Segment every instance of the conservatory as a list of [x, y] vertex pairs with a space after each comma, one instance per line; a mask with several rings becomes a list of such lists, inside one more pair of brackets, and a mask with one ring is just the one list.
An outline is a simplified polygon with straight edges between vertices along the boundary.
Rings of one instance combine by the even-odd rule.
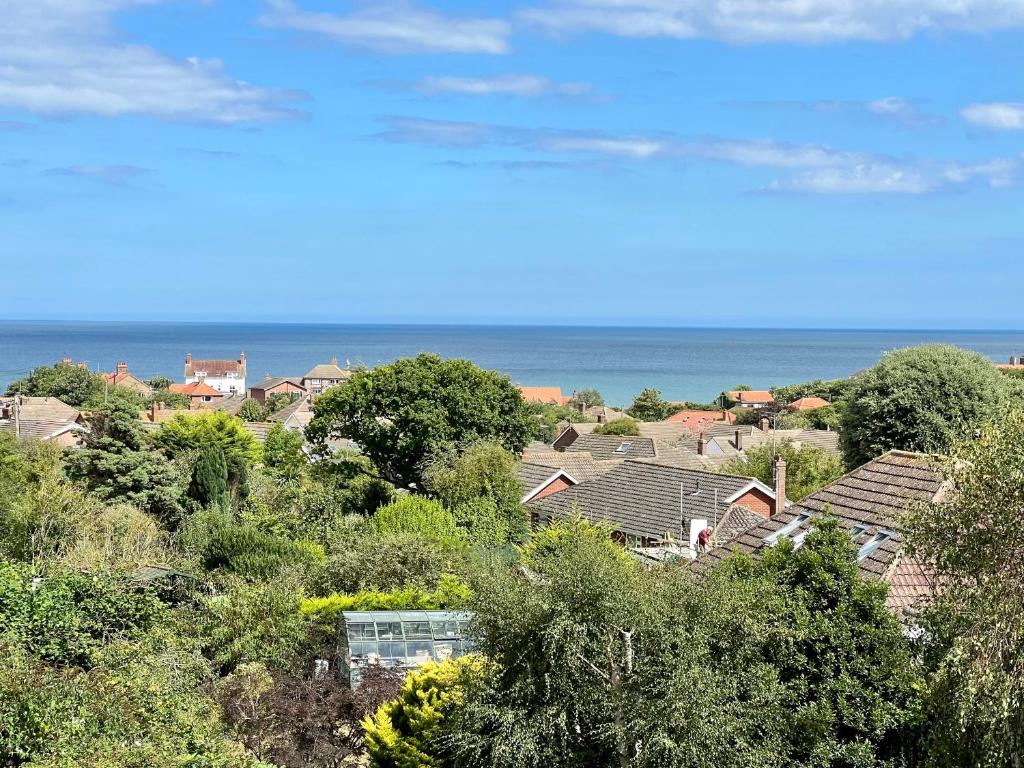
[[364, 668], [373, 664], [395, 669], [412, 669], [432, 660], [437, 661], [458, 657], [471, 650], [469, 641], [464, 637], [471, 614], [465, 612], [439, 611], [347, 611], [342, 613], [343, 631], [339, 633], [339, 674], [347, 674], [352, 687], [358, 686]]

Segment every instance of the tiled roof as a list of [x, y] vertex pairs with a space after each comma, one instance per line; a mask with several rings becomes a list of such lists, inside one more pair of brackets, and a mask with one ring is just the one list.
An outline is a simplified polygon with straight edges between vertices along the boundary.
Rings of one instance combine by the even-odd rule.
[[269, 390], [286, 383], [305, 390], [301, 377], [268, 377], [260, 382], [251, 386], [250, 389]]
[[173, 383], [169, 385], [168, 392], [183, 394], [193, 397], [204, 396], [221, 397], [222, 393], [201, 381], [198, 381], [186, 384]]
[[243, 426], [257, 438], [260, 443], [265, 442], [267, 434], [276, 423], [271, 422], [243, 422]]
[[790, 403], [787, 408], [796, 411], [811, 410], [828, 406], [829, 402], [823, 398], [817, 397], [803, 397]]
[[12, 420], [0, 420], [0, 431], [13, 435], [19, 432], [22, 438], [30, 438], [42, 440], [48, 440], [68, 431], [74, 431], [88, 434], [88, 428], [76, 422], [70, 421], [38, 420], [21, 418], [18, 425]]
[[312, 369], [306, 373], [303, 379], [320, 379], [337, 380], [351, 378], [352, 372], [340, 368], [335, 361], [331, 363], [317, 365]]
[[240, 360], [209, 360], [191, 359], [185, 366], [185, 377], [192, 377], [196, 375], [196, 372], [204, 372], [207, 376], [214, 377], [222, 377], [229, 373], [235, 373], [244, 377], [246, 368], [245, 362]]
[[750, 528], [764, 522], [765, 517], [739, 504], [734, 504], [723, 516], [713, 534], [714, 540], [719, 544], [725, 544], [738, 536]]
[[639, 458], [652, 458], [656, 456], [654, 440], [650, 438], [641, 437], [589, 434], [581, 434], [572, 444], [567, 447], [566, 452], [589, 452], [593, 458], [599, 461], [604, 460]]
[[714, 422], [729, 424], [735, 422], [736, 416], [729, 411], [685, 410], [669, 416], [666, 421], [672, 423], [680, 423], [692, 432], [699, 432]]
[[[21, 421], [33, 421], [73, 422], [80, 420], [81, 414], [79, 410], [54, 397], [21, 396], [19, 410]], [[12, 405], [14, 401], [13, 397], [0, 398], [5, 405]]]
[[243, 393], [238, 392], [222, 397], [209, 404], [212, 410], [225, 412], [231, 415], [237, 415], [244, 403], [249, 398]]
[[275, 413], [269, 416], [268, 420], [274, 422], [284, 422], [294, 415], [301, 412], [307, 412], [312, 413], [310, 405], [310, 401], [308, 397], [300, 397], [295, 402], [291, 403]]
[[730, 505], [729, 498], [751, 485], [760, 483], [752, 478], [686, 469], [639, 461], [625, 461], [598, 478], [528, 504], [544, 520], [571, 515], [575, 509], [584, 517], [595, 522], [608, 522], [616, 531], [651, 538], [688, 538], [690, 519], [707, 519], [713, 527], [722, 519]]
[[738, 390], [736, 391], [731, 391], [727, 393], [730, 399], [742, 404], [751, 404], [755, 403], [762, 404], [770, 403], [774, 401], [773, 397], [769, 391], [748, 390]]
[[526, 402], [546, 404], [565, 405], [572, 397], [563, 396], [560, 387], [530, 387], [520, 386], [519, 389], [523, 398]]
[[828, 512], [836, 517], [843, 528], [856, 535], [854, 541], [860, 548], [877, 538], [878, 546], [865, 554], [859, 561], [861, 575], [895, 581], [896, 592], [893, 598], [897, 603], [911, 600], [910, 592], [919, 592], [925, 579], [919, 566], [896, 562], [904, 540], [897, 527], [899, 516], [914, 502], [936, 500], [943, 485], [942, 473], [934, 458], [918, 454], [893, 451], [856, 469], [781, 513], [744, 532], [727, 545], [716, 548], [698, 561], [698, 567], [705, 567], [729, 556], [734, 550], [757, 556], [768, 545], [764, 539], [805, 514], [811, 517], [790, 532], [791, 537], [807, 530], [814, 517]]
[[524, 462], [536, 465], [543, 465], [551, 469], [563, 469], [575, 479], [581, 483], [595, 478], [609, 471], [617, 465], [618, 461], [597, 461], [587, 452], [565, 452], [553, 451], [545, 445], [543, 450], [528, 449], [524, 455]]

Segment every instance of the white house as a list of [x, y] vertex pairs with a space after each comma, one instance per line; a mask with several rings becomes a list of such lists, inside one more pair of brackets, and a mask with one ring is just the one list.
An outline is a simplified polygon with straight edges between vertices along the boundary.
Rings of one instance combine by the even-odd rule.
[[244, 353], [240, 353], [238, 360], [196, 360], [190, 353], [185, 356], [184, 376], [185, 384], [200, 382], [226, 395], [237, 394], [244, 394], [246, 390], [246, 358]]

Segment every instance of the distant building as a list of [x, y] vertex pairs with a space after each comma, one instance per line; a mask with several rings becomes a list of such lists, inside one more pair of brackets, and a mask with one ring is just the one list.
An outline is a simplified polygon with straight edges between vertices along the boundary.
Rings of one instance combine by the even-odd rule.
[[813, 410], [825, 407], [829, 405], [828, 401], [819, 397], [804, 397], [790, 403], [786, 408], [792, 411], [802, 411]]
[[225, 394], [200, 380], [185, 384], [171, 384], [167, 390], [172, 393], [187, 395], [190, 399], [190, 407], [194, 409], [207, 408], [212, 408], [216, 402], [223, 398]]
[[301, 377], [267, 377], [260, 383], [251, 387], [248, 396], [265, 406], [272, 395], [285, 394], [301, 397], [307, 394], [307, 389]]
[[80, 412], [75, 408], [53, 397], [30, 397], [21, 395], [7, 398], [0, 398], [0, 431], [10, 434], [20, 439], [35, 439], [54, 443], [63, 448], [73, 448], [81, 446], [84, 437], [89, 431]]
[[726, 396], [740, 407], [747, 408], [761, 408], [774, 403], [774, 399], [770, 391], [746, 390], [727, 391]]
[[117, 363], [115, 372], [107, 374], [102, 374], [104, 379], [108, 384], [125, 387], [133, 390], [146, 397], [152, 395], [152, 389], [142, 380], [130, 373], [127, 363], [122, 361]]
[[533, 404], [562, 406], [567, 404], [572, 400], [571, 396], [564, 396], [561, 391], [560, 387], [550, 387], [546, 386], [538, 387], [530, 387], [520, 386], [519, 390], [524, 401]]
[[200, 382], [205, 384], [223, 395], [238, 394], [244, 395], [246, 391], [246, 358], [244, 353], [240, 354], [238, 360], [203, 360], [193, 359], [190, 352], [185, 358], [184, 375], [185, 385]]
[[352, 375], [352, 371], [339, 368], [337, 358], [333, 358], [330, 363], [317, 365], [302, 377], [301, 384], [309, 395], [314, 397], [330, 389], [346, 382]]
[[715, 422], [720, 423], [731, 424], [735, 422], [736, 418], [735, 414], [725, 410], [708, 411], [704, 410], [682, 410], [670, 416], [664, 421], [682, 424], [691, 432], [699, 433]]

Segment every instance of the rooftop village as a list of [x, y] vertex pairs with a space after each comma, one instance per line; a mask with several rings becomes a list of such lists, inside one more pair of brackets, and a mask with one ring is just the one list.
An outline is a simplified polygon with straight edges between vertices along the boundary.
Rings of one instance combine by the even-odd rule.
[[[197, 536], [182, 520], [214, 514], [204, 531], [246, 531], [240, 550], [199, 556], [207, 575], [195, 571], [195, 560], [166, 557], [139, 562], [135, 577], [148, 584], [214, 579], [204, 600], [227, 600], [225, 574], [245, 575], [248, 559], [269, 546], [277, 559], [293, 557], [310, 583], [300, 589], [303, 620], [320, 633], [313, 678], [341, 680], [350, 687], [378, 686], [377, 669], [405, 674], [473, 654], [481, 640], [494, 651], [451, 564], [426, 581], [379, 575], [368, 559], [352, 571], [322, 571], [322, 563], [347, 562], [366, 539], [390, 551], [389, 573], [414, 566], [416, 548], [458, 540], [492, 552], [518, 545], [521, 577], [537, 591], [549, 588], [556, 576], [542, 571], [538, 553], [580, 533], [574, 525], [597, 531], [637, 568], [657, 574], [684, 568], [698, 578], [779, 552], [800, 552], [819, 530], [842, 530], [859, 579], [885, 586], [884, 608], [909, 639], [923, 632], [920, 614], [955, 580], [925, 546], [908, 544], [907, 517], [927, 508], [939, 516], [958, 492], [956, 473], [978, 461], [977, 445], [1000, 438], [1001, 421], [949, 421], [943, 432], [928, 433], [945, 398], [967, 397], [989, 416], [1021, 400], [1024, 365], [1018, 357], [996, 366], [969, 356], [975, 390], [923, 393], [943, 378], [917, 372], [966, 351], [924, 347], [885, 356], [878, 367], [846, 379], [757, 390], [738, 385], [705, 404], [664, 401], [656, 390], [643, 390], [628, 408], [611, 407], [593, 389], [564, 394], [557, 386], [520, 386], [467, 362], [426, 355], [371, 369], [318, 361], [305, 374], [250, 379], [244, 352], [233, 359], [199, 359], [184, 355], [181, 381], [140, 378], [124, 362], [98, 376], [70, 359], [34, 372], [0, 399], [0, 430], [23, 444], [52, 444], [64, 457], [67, 475], [104, 499], [129, 502]], [[186, 468], [185, 483], [170, 502], [150, 487], [163, 470], [149, 469], [142, 488], [110, 475], [111, 457], [143, 456], [132, 460]], [[893, 403], [926, 403], [915, 416], [878, 427], [872, 414], [894, 381], [910, 381], [916, 398], [896, 393]], [[630, 629], [608, 630], [609, 665], [621, 644], [631, 654]], [[287, 487], [305, 494], [293, 512], [271, 514]], [[232, 468], [231, 445], [243, 445], [249, 474]], [[223, 663], [233, 670], [250, 656], [243, 654]], [[209, 445], [220, 440], [227, 447], [208, 457]], [[117, 413], [126, 414], [131, 424], [118, 426]]]

